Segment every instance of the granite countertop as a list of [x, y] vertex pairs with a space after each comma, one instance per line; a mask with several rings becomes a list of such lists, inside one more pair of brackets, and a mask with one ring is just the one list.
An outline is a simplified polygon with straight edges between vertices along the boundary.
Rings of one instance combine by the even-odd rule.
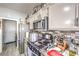
[[[44, 56], [49, 56], [47, 54], [47, 50], [41, 49], [39, 50], [43, 57]], [[65, 50], [62, 54], [65, 56], [69, 56], [69, 50]], [[52, 46], [52, 48], [53, 48], [53, 47]]]
[[[38, 46], [31, 42], [30, 42], [37, 50], [38, 48], [38, 50], [41, 54], [41, 56], [48, 56], [47, 53], [48, 50], [44, 48], [40, 48], [40, 50]], [[62, 54], [65, 56], [69, 56], [69, 50], [65, 50]], [[54, 48], [53, 46], [52, 48]]]

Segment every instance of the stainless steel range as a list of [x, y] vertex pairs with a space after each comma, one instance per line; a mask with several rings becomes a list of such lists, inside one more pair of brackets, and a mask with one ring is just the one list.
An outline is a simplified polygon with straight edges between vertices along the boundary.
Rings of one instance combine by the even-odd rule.
[[41, 56], [41, 54], [38, 49], [39, 48], [35, 46], [32, 42], [28, 42], [28, 51], [29, 49], [28, 53], [28, 57], [29, 55], [32, 56]]
[[[42, 50], [47, 50], [47, 49], [49, 46], [51, 42], [51, 35], [49, 34], [42, 35], [44, 34], [42, 34], [38, 35], [37, 33], [36, 38], [38, 36], [37, 40], [35, 37], [36, 40], [34, 41], [28, 41], [28, 56], [41, 56], [42, 55], [40, 51], [40, 50], [44, 49]], [[31, 36], [34, 37], [36, 36]], [[39, 38], [39, 36], [40, 36], [40, 37]], [[33, 38], [33, 40], [34, 40], [34, 39]]]

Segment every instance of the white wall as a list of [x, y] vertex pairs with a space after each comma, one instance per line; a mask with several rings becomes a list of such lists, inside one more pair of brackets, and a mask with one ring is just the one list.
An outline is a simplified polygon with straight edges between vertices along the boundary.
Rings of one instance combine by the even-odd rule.
[[0, 7], [0, 17], [10, 18], [13, 19], [17, 19], [18, 20], [25, 17], [27, 15], [23, 13], [21, 13], [19, 12], [14, 10], [2, 7]]
[[0, 26], [0, 54], [2, 51], [2, 20], [0, 18], [0, 23], [1, 21]]
[[2, 51], [2, 30], [0, 28], [0, 54]]
[[[0, 18], [1, 20], [3, 16], [4, 19], [7, 18], [10, 20], [12, 19], [13, 20], [17, 20], [17, 21], [21, 19], [22, 18], [24, 20], [23, 18], [25, 18], [26, 14], [22, 13], [19, 12], [14, 10], [2, 7], [0, 7]], [[1, 40], [0, 45], [0, 54], [2, 51], [2, 40], [1, 42], [2, 38], [2, 33], [0, 33], [0, 42]], [[2, 32], [1, 30], [0, 32]]]

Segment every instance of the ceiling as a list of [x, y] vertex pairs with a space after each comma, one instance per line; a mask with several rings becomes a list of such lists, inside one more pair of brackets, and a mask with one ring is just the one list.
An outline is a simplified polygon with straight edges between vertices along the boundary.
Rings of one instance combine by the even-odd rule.
[[0, 3], [0, 6], [3, 7], [15, 10], [23, 13], [27, 13], [28, 15], [28, 13], [32, 12], [33, 6], [34, 8], [37, 4], [38, 5], [42, 3]]

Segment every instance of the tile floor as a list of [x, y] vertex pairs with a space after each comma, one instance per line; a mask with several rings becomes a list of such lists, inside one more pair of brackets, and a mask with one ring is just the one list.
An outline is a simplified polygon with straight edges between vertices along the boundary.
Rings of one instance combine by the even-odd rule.
[[5, 48], [7, 48], [3, 51], [4, 52], [0, 54], [0, 56], [24, 56], [24, 54], [19, 54], [19, 51], [16, 46], [15, 43], [9, 43], [11, 44], [6, 44]]

